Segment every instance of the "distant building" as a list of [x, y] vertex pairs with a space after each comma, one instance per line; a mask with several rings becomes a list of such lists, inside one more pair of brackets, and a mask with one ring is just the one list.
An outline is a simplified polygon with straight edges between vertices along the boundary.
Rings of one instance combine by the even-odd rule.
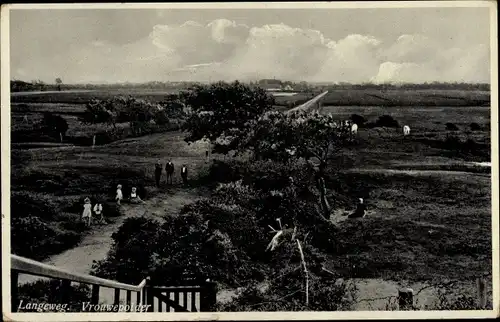
[[285, 91], [293, 91], [294, 90], [292, 86], [291, 85], [287, 85], [282, 89]]
[[275, 79], [263, 79], [258, 81], [258, 86], [268, 91], [280, 91], [282, 88], [282, 81]]

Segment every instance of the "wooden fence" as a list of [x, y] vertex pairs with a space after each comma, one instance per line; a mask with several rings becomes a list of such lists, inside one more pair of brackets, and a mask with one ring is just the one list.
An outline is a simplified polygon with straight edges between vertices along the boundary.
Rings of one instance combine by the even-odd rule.
[[207, 280], [200, 285], [188, 286], [161, 287], [151, 285], [149, 278], [144, 278], [139, 285], [131, 285], [97, 277], [85, 274], [72, 273], [59, 268], [16, 255], [11, 254], [11, 298], [12, 312], [17, 312], [19, 305], [19, 275], [24, 274], [49, 278], [61, 281], [60, 299], [61, 303], [70, 303], [70, 297], [71, 283], [77, 283], [91, 285], [91, 293], [90, 304], [100, 304], [100, 288], [110, 288], [114, 290], [114, 299], [112, 304], [119, 305], [122, 292], [126, 292], [126, 302], [124, 306], [129, 312], [133, 309], [132, 296], [135, 292], [135, 303], [146, 306], [148, 312], [208, 312], [212, 310], [216, 302], [216, 295], [217, 291], [216, 284]]

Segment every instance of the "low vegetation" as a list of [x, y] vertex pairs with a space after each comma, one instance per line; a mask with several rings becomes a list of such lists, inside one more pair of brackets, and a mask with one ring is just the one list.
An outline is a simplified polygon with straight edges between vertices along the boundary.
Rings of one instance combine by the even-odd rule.
[[[124, 126], [134, 133], [135, 138], [111, 144], [80, 162], [77, 156], [91, 150], [54, 150], [49, 157], [46, 152], [13, 150], [13, 160], [20, 161], [13, 169], [13, 237], [19, 245], [15, 252], [21, 255], [53, 243], [57, 252], [78, 242], [85, 230], [72, 222], [79, 215], [82, 196], [90, 195], [101, 200], [110, 200], [117, 183], [123, 183], [125, 190], [134, 184], [147, 199], [152, 183], [152, 165], [158, 157], [178, 155], [182, 138], [192, 144], [203, 138], [211, 142], [214, 153], [224, 155], [227, 161], [214, 161], [192, 182], [212, 189], [210, 196], [185, 206], [179, 213], [164, 217], [162, 223], [146, 217], [128, 218], [113, 236], [114, 244], [107, 258], [93, 265], [95, 275], [137, 285], [146, 276], [151, 276], [154, 284], [167, 286], [178, 283], [186, 275], [216, 280], [221, 289], [243, 289], [242, 294], [218, 308], [225, 311], [274, 310], [349, 310], [355, 302], [356, 292], [338, 278], [375, 278], [435, 281], [446, 279], [467, 280], [486, 273], [491, 262], [490, 178], [487, 173], [459, 173], [448, 162], [452, 160], [489, 161], [489, 135], [483, 109], [480, 116], [462, 120], [441, 111], [423, 119], [419, 111], [399, 109], [325, 107], [332, 115], [307, 112], [285, 114], [275, 109], [276, 101], [261, 89], [236, 82], [195, 86], [179, 95], [164, 98], [173, 108], [162, 109], [155, 103], [134, 98], [106, 98], [89, 102], [80, 116], [81, 122], [117, 132]], [[169, 133], [150, 135], [149, 124], [164, 125], [181, 109], [185, 136]], [[361, 220], [345, 220], [358, 198], [366, 199], [369, 215]], [[438, 158], [445, 159], [442, 171], [411, 173], [397, 166], [419, 164], [425, 171]], [[360, 125], [359, 135], [353, 139], [340, 121], [350, 119]], [[407, 123], [412, 127], [412, 136], [403, 140], [401, 127]], [[460, 125], [454, 133], [446, 129], [447, 122]], [[42, 160], [37, 171], [29, 161]], [[191, 154], [181, 156], [190, 163]], [[454, 303], [448, 302], [444, 307], [456, 307]], [[471, 121], [478, 124], [472, 131]], [[304, 287], [307, 275], [309, 287]]]

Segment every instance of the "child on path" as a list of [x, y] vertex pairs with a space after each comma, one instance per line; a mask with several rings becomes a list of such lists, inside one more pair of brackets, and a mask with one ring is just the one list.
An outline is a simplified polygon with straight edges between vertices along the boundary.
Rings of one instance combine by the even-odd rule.
[[105, 223], [103, 213], [103, 208], [101, 203], [97, 202], [94, 206], [93, 210], [96, 215], [96, 216], [98, 223], [103, 224]]
[[136, 187], [132, 187], [130, 198], [130, 202], [134, 204], [142, 203], [145, 201], [142, 201], [142, 200], [137, 193], [137, 191]]
[[87, 196], [84, 200], [84, 208], [82, 216], [83, 221], [85, 222], [87, 226], [90, 226], [91, 224], [91, 218], [92, 214], [91, 209], [91, 202], [89, 198]]
[[120, 205], [121, 204], [121, 200], [123, 199], [122, 186], [121, 184], [118, 184], [116, 192], [116, 196], [115, 199], [117, 203], [117, 205]]

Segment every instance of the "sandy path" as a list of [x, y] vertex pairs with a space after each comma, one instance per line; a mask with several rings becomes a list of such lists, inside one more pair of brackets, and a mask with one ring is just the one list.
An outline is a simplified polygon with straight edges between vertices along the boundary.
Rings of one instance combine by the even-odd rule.
[[[112, 223], [100, 226], [96, 225], [91, 233], [84, 237], [81, 243], [76, 247], [50, 257], [42, 262], [72, 272], [84, 274], [89, 274], [91, 270], [93, 262], [105, 259], [112, 245], [113, 241], [111, 237], [114, 232], [118, 230], [126, 218], [146, 215], [146, 217], [153, 218], [161, 221], [164, 216], [177, 214], [180, 209], [185, 205], [194, 201], [201, 196], [195, 192], [190, 190], [177, 190], [174, 192], [166, 193], [160, 193], [151, 199], [145, 200], [144, 204], [138, 205], [122, 204], [124, 215], [115, 219]], [[44, 278], [21, 274], [18, 279], [20, 285], [40, 280], [47, 280]], [[102, 301], [112, 301], [112, 289], [102, 288], [100, 297]]]

